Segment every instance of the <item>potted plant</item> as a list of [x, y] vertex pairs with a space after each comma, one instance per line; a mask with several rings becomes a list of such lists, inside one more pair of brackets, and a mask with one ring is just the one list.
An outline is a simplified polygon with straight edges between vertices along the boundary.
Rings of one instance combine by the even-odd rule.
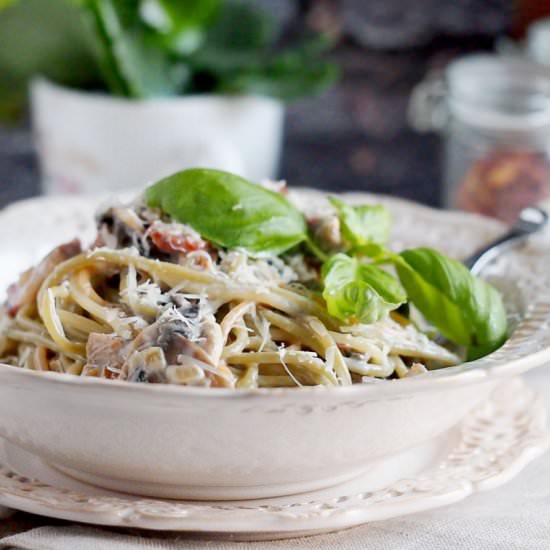
[[[20, 102], [20, 89], [30, 75], [41, 74], [49, 78], [34, 79], [31, 88], [32, 119], [47, 192], [91, 192], [102, 188], [119, 189], [145, 184], [183, 166], [200, 165], [230, 170], [256, 181], [276, 174], [281, 144], [285, 101], [322, 91], [336, 79], [336, 67], [323, 57], [330, 41], [320, 34], [288, 44], [277, 32], [272, 18], [251, 4], [220, 0], [19, 0], [0, 0], [0, 5], [10, 3], [0, 16], [0, 35], [3, 24], [12, 35], [0, 55], [0, 74], [16, 74], [16, 83], [7, 94], [0, 88], [0, 113], [11, 113]], [[48, 25], [62, 26], [61, 33], [70, 30], [69, 38], [56, 46], [44, 65], [27, 61], [35, 55], [44, 58], [41, 42], [32, 33], [46, 34]], [[30, 44], [22, 37], [27, 21], [46, 8], [54, 11], [41, 19], [42, 25], [26, 31]], [[25, 60], [29, 66], [11, 72], [2, 70], [7, 58], [13, 65]], [[19, 57], [8, 54], [14, 45], [25, 53]]]

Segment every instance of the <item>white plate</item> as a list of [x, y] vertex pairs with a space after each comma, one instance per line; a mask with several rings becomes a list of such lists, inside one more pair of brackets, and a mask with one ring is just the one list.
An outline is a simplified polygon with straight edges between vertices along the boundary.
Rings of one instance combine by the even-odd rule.
[[97, 488], [74, 480], [60, 473], [37, 457], [8, 443], [0, 444], [0, 505], [42, 515], [74, 521], [116, 527], [185, 531], [249, 540], [283, 538], [331, 531], [435, 508], [457, 502], [476, 492], [493, 488], [511, 479], [527, 464], [546, 450], [550, 444], [550, 436], [545, 427], [546, 412], [541, 400], [519, 379], [513, 379], [498, 387], [491, 399], [480, 406], [459, 425], [443, 436], [389, 458], [371, 464], [369, 470], [360, 477], [329, 489], [274, 499], [225, 502], [200, 502], [140, 498]]

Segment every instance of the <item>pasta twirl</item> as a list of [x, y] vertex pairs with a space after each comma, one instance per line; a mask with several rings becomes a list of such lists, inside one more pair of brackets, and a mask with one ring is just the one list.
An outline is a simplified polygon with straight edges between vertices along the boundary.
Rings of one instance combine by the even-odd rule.
[[375, 379], [396, 378], [425, 371], [426, 367], [455, 365], [461, 358], [392, 313], [372, 324], [342, 323], [329, 314], [315, 285], [315, 266], [308, 265], [299, 251], [282, 256], [253, 257], [242, 250], [217, 248], [184, 224], [175, 223], [156, 211], [140, 205], [129, 208], [111, 208], [99, 220], [99, 237], [92, 247], [82, 252], [77, 246], [58, 248], [10, 289], [8, 300], [0, 316], [0, 361], [16, 367], [146, 383], [168, 383], [192, 386], [249, 388], [317, 385], [343, 386]]

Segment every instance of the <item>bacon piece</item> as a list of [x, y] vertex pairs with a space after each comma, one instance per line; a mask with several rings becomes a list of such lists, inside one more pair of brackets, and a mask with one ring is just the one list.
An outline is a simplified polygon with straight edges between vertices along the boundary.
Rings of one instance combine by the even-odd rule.
[[75, 256], [81, 252], [81, 245], [79, 239], [74, 240], [59, 246], [54, 249], [45, 257], [40, 262], [37, 266], [26, 271], [22, 274], [17, 282], [10, 285], [7, 291], [7, 303], [8, 313], [13, 317], [22, 306], [30, 304], [35, 300], [41, 285], [51, 272], [61, 263]]
[[167, 224], [160, 222], [154, 222], [147, 231], [147, 235], [151, 240], [156, 248], [162, 252], [170, 254], [187, 253], [199, 250], [205, 249], [207, 244], [197, 233], [178, 224]]

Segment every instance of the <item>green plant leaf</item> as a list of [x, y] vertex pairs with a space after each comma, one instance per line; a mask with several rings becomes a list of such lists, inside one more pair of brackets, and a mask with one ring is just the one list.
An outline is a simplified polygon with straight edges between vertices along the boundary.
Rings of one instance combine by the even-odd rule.
[[469, 347], [469, 358], [475, 358], [490, 352], [502, 345], [507, 335], [507, 322], [506, 313], [501, 296], [497, 290], [488, 283], [472, 275], [463, 264], [429, 248], [417, 248], [402, 252], [394, 261], [401, 282], [407, 293], [409, 299], [430, 323], [434, 325], [445, 336], [452, 341]]
[[199, 72], [208, 72], [213, 75], [216, 82], [224, 82], [233, 75], [247, 69], [249, 70], [263, 66], [265, 55], [274, 38], [274, 29], [272, 21], [265, 13], [249, 4], [234, 2], [224, 2], [212, 24], [206, 31], [201, 47], [188, 58], [189, 63]]
[[[107, 88], [112, 94], [134, 98], [175, 95], [195, 92], [260, 94], [287, 100], [322, 91], [336, 79], [336, 67], [322, 58], [328, 42], [322, 36], [278, 53], [273, 19], [250, 3], [212, 0], [0, 0], [0, 35], [2, 39], [0, 51], [0, 115], [11, 116], [17, 113], [25, 103], [28, 80], [36, 74], [41, 74], [60, 84], [83, 88]], [[89, 24], [83, 24], [82, 14]]]
[[101, 82], [99, 70], [92, 51], [93, 37], [82, 20], [80, 10], [67, 0], [26, 0], [3, 5], [0, 14], [0, 118], [14, 119], [22, 114], [26, 104], [28, 84], [32, 77], [39, 75], [63, 85], [78, 87], [98, 87]]
[[96, 49], [104, 77], [113, 93], [129, 97], [140, 98], [176, 95], [183, 87], [189, 76], [187, 68], [183, 63], [174, 61], [165, 48], [157, 43], [142, 24], [138, 16], [137, 3], [130, 0], [85, 0], [84, 6], [96, 35]]
[[242, 2], [226, 1], [222, 4], [217, 16], [208, 30], [205, 42], [205, 48], [214, 47], [235, 50], [260, 50], [268, 47], [274, 39], [275, 30], [272, 19], [263, 11], [249, 4]]
[[221, 0], [142, 0], [140, 4], [140, 13], [142, 20], [159, 34], [160, 40], [167, 48], [178, 54], [188, 55], [202, 46], [208, 29], [219, 12], [221, 4]]
[[378, 205], [368, 205], [352, 206], [335, 197], [330, 197], [329, 201], [335, 208], [338, 214], [342, 233], [344, 237], [352, 247], [360, 247], [369, 243], [385, 244], [388, 240], [391, 224], [391, 216], [388, 210], [384, 206]]
[[219, 11], [221, 3], [220, 0], [142, 0], [139, 7], [141, 18], [158, 31], [165, 34], [179, 32], [188, 29], [202, 28], [206, 26], [214, 20]]
[[218, 78], [224, 81], [230, 78], [232, 73], [236, 71], [242, 71], [250, 67], [257, 67], [261, 62], [261, 53], [256, 50], [234, 49], [224, 47], [216, 45], [205, 45], [188, 58], [188, 61], [196, 71], [213, 73]]
[[263, 253], [280, 254], [306, 239], [307, 235], [306, 223], [302, 213], [293, 206], [283, 195], [273, 192], [233, 174], [216, 170], [195, 168], [179, 172], [158, 182], [147, 189], [145, 195], [148, 206], [159, 208], [180, 222], [190, 225], [202, 236], [220, 246], [231, 248], [241, 247], [255, 254]]
[[323, 295], [329, 312], [332, 316], [345, 321], [353, 322], [372, 323], [384, 318], [388, 312], [398, 308], [406, 300], [406, 296], [398, 281], [388, 273], [373, 265], [363, 263], [357, 259], [340, 253], [333, 256], [323, 265], [322, 274], [324, 285]]
[[304, 40], [301, 44], [276, 53], [273, 42], [274, 32], [271, 20], [262, 12], [248, 5], [226, 2], [222, 8], [216, 22], [208, 32], [203, 45], [189, 58], [189, 62], [199, 74], [208, 73], [217, 90], [226, 93], [244, 93], [270, 96], [285, 100], [290, 100], [306, 95], [320, 93], [336, 80], [338, 73], [335, 65], [325, 60], [321, 56], [332, 43], [320, 34], [314, 39]]
[[331, 62], [324, 59], [318, 54], [322, 51], [318, 44], [325, 42], [321, 40], [311, 40], [276, 54], [267, 51], [259, 52], [256, 60], [251, 59], [240, 67], [234, 65], [234, 70], [230, 72], [219, 71], [219, 86], [222, 91], [233, 93], [249, 93], [274, 97], [286, 101], [290, 101], [306, 95], [316, 95], [322, 92], [336, 81], [339, 75], [338, 67]]
[[312, 64], [302, 66], [301, 70], [290, 66], [281, 60], [279, 60], [265, 65], [262, 69], [244, 70], [240, 73], [220, 79], [220, 90], [229, 93], [243, 93], [259, 95], [277, 98], [283, 101], [292, 101], [305, 96], [311, 96], [320, 94], [334, 83], [338, 76], [338, 72], [333, 64], [319, 60]]

